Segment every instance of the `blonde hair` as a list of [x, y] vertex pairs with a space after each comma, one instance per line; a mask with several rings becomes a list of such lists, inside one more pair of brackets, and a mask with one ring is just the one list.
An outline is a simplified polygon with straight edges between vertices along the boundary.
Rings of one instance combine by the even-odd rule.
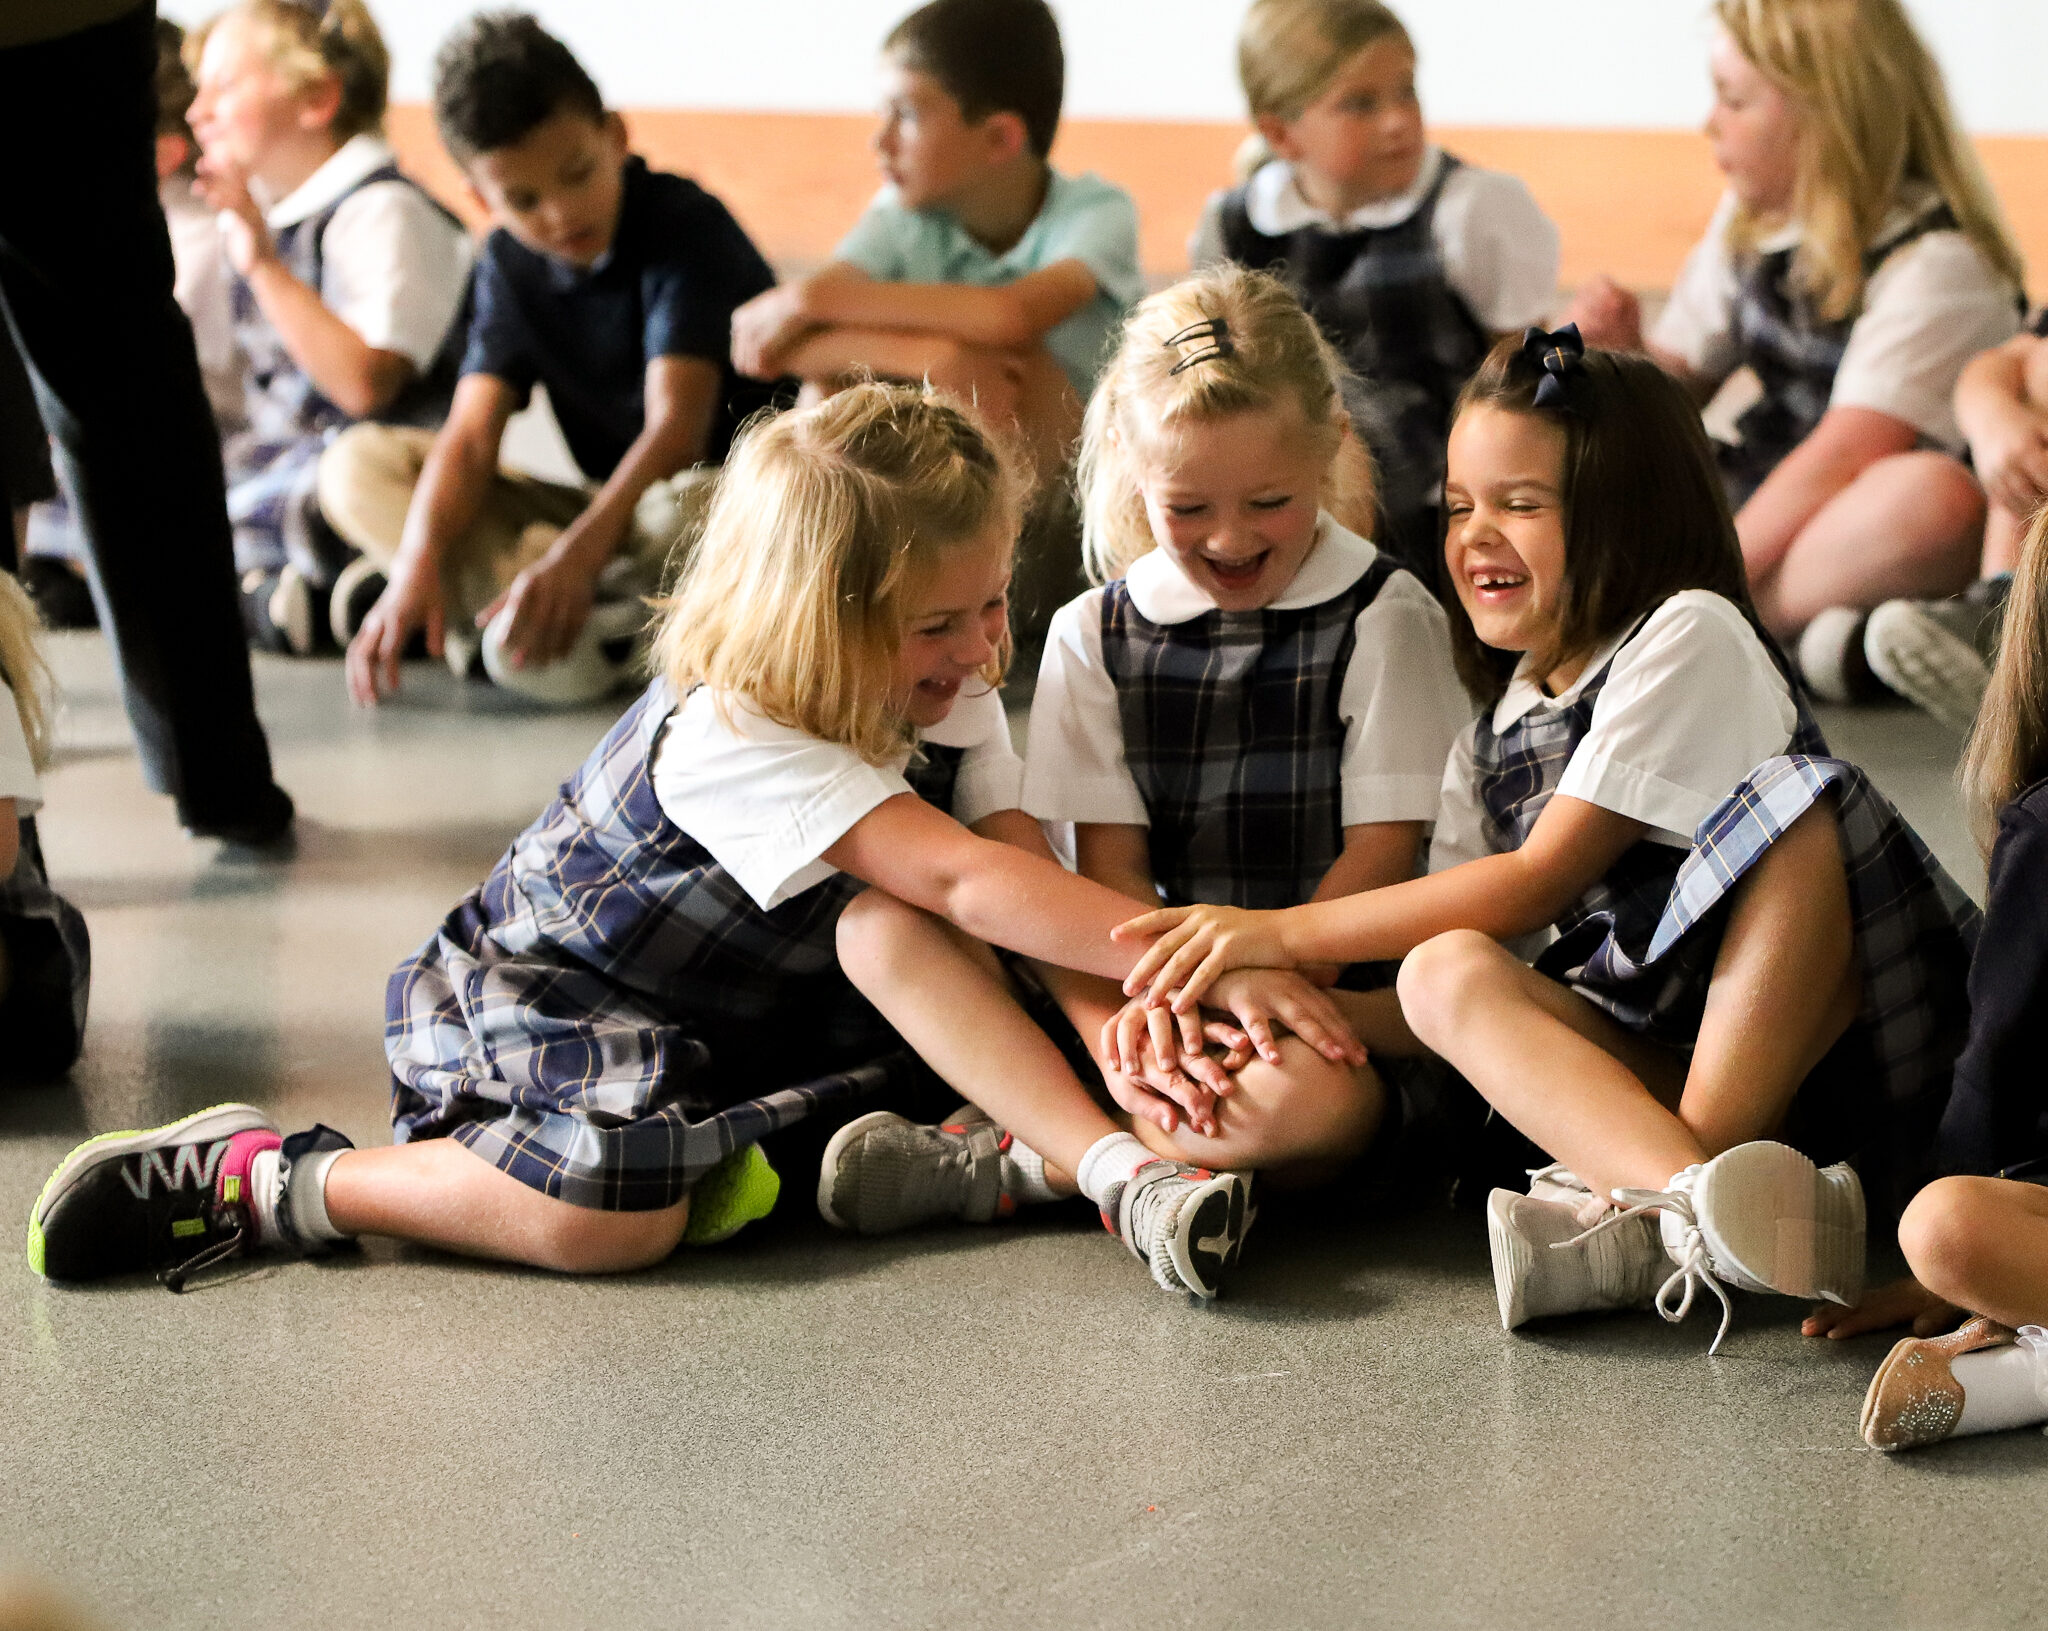
[[0, 679], [9, 688], [33, 764], [39, 771], [47, 766], [50, 752], [50, 700], [54, 680], [36, 642], [40, 621], [32, 600], [12, 574], [0, 570]]
[[[1027, 480], [1018, 459], [963, 406], [920, 388], [863, 382], [808, 410], [757, 419], [734, 443], [678, 589], [662, 606], [653, 662], [681, 695], [699, 683], [745, 700], [775, 722], [853, 749], [874, 764], [900, 752], [910, 733], [889, 701], [893, 668], [912, 601], [948, 552], [1000, 525], [1013, 538]], [[983, 677], [1000, 684], [1004, 654], [1000, 651]]]
[[[1294, 121], [1324, 93], [1344, 66], [1359, 52], [1384, 39], [1395, 38], [1414, 55], [1413, 41], [1399, 18], [1378, 0], [1254, 0], [1241, 25], [1237, 50], [1238, 73], [1251, 117]], [[1234, 160], [1240, 179], [1246, 179], [1273, 156], [1264, 138], [1254, 133], [1240, 148]]]
[[1996, 837], [1999, 811], [2048, 773], [2048, 503], [2034, 513], [2024, 540], [2003, 611], [1998, 650], [1986, 694], [1958, 770], [1973, 836], [1987, 858]]
[[[1864, 259], [1905, 184], [1931, 184], [1985, 259], [2018, 290], [2024, 283], [2024, 263], [1977, 157], [1957, 126], [1938, 65], [1897, 0], [1717, 0], [1713, 14], [1739, 51], [1801, 109], [1802, 126], [1793, 212], [1803, 232], [1794, 274], [1825, 320], [1842, 321], [1861, 309], [1866, 279]], [[1761, 236], [1761, 226], [1746, 209], [1737, 209], [1729, 239], [1736, 250], [1750, 250]]]
[[390, 57], [383, 36], [363, 0], [239, 0], [187, 35], [184, 58], [196, 75], [208, 35], [225, 17], [245, 17], [260, 31], [267, 60], [291, 89], [302, 92], [330, 76], [337, 81], [341, 97], [330, 129], [338, 140], [382, 131], [388, 96]]
[[[1347, 369], [1334, 348], [1285, 285], [1270, 274], [1224, 265], [1199, 274], [1147, 298], [1128, 315], [1118, 349], [1105, 368], [1086, 410], [1076, 473], [1083, 511], [1085, 561], [1095, 582], [1116, 579], [1155, 545], [1139, 484], [1143, 443], [1188, 422], [1205, 422], [1286, 402], [1296, 403], [1329, 461], [1319, 500], [1342, 524], [1366, 536], [1374, 530], [1375, 492], [1371, 457], [1358, 435], [1346, 435], [1341, 391]], [[1196, 347], [1168, 343], [1181, 331], [1219, 318], [1227, 327], [1230, 351], [1175, 370]]]

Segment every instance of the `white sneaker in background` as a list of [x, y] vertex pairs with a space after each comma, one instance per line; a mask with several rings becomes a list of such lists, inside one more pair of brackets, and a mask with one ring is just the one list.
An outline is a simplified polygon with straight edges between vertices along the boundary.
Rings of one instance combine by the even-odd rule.
[[1649, 1307], [1669, 1269], [1659, 1244], [1655, 1222], [1646, 1214], [1615, 1218], [1590, 1231], [1580, 1223], [1581, 1210], [1590, 1193], [1580, 1190], [1574, 1199], [1545, 1199], [1496, 1188], [1488, 1199], [1488, 1228], [1497, 1296], [1504, 1330], [1514, 1330], [1529, 1320], [1582, 1312]]

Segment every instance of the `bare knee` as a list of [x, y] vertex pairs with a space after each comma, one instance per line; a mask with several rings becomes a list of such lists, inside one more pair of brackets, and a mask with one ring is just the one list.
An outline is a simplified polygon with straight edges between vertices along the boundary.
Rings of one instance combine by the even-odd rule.
[[1418, 1040], [1440, 1054], [1459, 1028], [1460, 1019], [1476, 996], [1494, 988], [1503, 975], [1519, 965], [1497, 942], [1477, 931], [1460, 929], [1446, 932], [1416, 946], [1403, 961], [1395, 985], [1402, 1013]]
[[1235, 1090], [1216, 1105], [1217, 1135], [1203, 1138], [1184, 1127], [1174, 1134], [1153, 1136], [1143, 1124], [1136, 1129], [1151, 1147], [1172, 1157], [1215, 1169], [1268, 1170], [1295, 1168], [1334, 1169], [1368, 1147], [1382, 1119], [1385, 1098], [1376, 1074], [1331, 1062], [1294, 1036], [1280, 1037], [1281, 1062], [1277, 1065], [1256, 1059], [1237, 1075]]
[[687, 1203], [655, 1211], [610, 1212], [558, 1203], [558, 1210], [553, 1210], [531, 1231], [528, 1262], [562, 1274], [589, 1275], [621, 1273], [648, 1267], [666, 1259], [680, 1243], [688, 1215]]
[[928, 947], [937, 924], [926, 914], [880, 889], [870, 888], [858, 895], [842, 912], [836, 928], [836, 947], [842, 969], [853, 982], [864, 990], [906, 966], [918, 947]]
[[1961, 1306], [1974, 1305], [1973, 1289], [1983, 1282], [1988, 1265], [1994, 1260], [2007, 1215], [1998, 1195], [1999, 1180], [1969, 1177], [1940, 1178], [1917, 1194], [1902, 1216], [1899, 1229], [1900, 1247], [1913, 1274], [1926, 1288]]

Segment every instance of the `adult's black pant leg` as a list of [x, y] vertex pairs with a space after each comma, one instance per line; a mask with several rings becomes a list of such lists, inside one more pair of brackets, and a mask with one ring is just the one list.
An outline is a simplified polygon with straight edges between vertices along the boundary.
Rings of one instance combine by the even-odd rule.
[[172, 298], [173, 264], [154, 175], [154, 7], [146, 3], [121, 18], [59, 39], [0, 50], [0, 146], [20, 157], [0, 191], [0, 305], [35, 379], [39, 401], [82, 521], [103, 628], [107, 629], [149, 785], [176, 798], [182, 820], [217, 827], [278, 806], [267, 745], [257, 717], [236, 594], [218, 441], [187, 320]]

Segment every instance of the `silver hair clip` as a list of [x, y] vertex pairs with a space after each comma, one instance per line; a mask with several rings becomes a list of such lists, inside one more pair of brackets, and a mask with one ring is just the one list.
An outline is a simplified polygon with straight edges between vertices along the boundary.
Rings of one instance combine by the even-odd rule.
[[1181, 358], [1169, 371], [1169, 377], [1176, 376], [1185, 370], [1204, 361], [1234, 356], [1236, 348], [1224, 317], [1215, 317], [1187, 326], [1164, 342], [1167, 348], [1174, 349], [1187, 344], [1198, 344], [1201, 348]]

